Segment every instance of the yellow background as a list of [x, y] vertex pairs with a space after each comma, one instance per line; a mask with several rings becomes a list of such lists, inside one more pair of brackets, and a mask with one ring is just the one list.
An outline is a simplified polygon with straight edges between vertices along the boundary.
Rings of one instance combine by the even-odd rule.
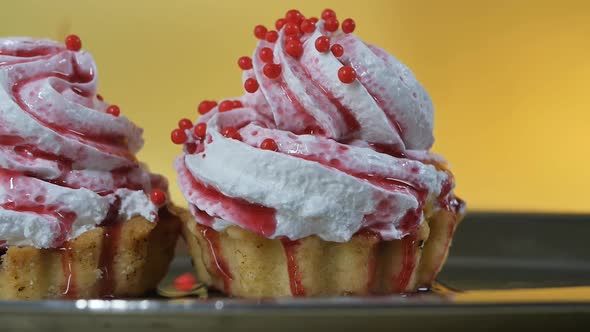
[[298, 7], [308, 16], [318, 15], [324, 7], [333, 7], [341, 19], [352, 16], [357, 22], [356, 33], [368, 42], [380, 45], [411, 67], [433, 98], [436, 112], [435, 151], [445, 155], [452, 165], [458, 181], [457, 192], [467, 200], [470, 209], [566, 211], [590, 212], [589, 195], [585, 189], [590, 187], [589, 154], [590, 106], [590, 1], [512, 1], [504, 0], [482, 1], [457, 0], [437, 1], [262, 1], [180, 0], [172, 1], [74, 0], [2, 1], [0, 12], [0, 35], [46, 37], [61, 40], [66, 34], [75, 33], [81, 36], [84, 49], [91, 51], [98, 63], [101, 83], [100, 91], [108, 101], [121, 106], [122, 112], [145, 129], [146, 146], [139, 155], [153, 170], [169, 175], [174, 201], [183, 202], [175, 184], [176, 177], [170, 164], [181, 149], [170, 142], [169, 133], [181, 117], [196, 118], [196, 104], [203, 99], [218, 99], [241, 94], [240, 73], [235, 60], [242, 55], [250, 55], [255, 44], [252, 29], [255, 24], [270, 25], [289, 8]]

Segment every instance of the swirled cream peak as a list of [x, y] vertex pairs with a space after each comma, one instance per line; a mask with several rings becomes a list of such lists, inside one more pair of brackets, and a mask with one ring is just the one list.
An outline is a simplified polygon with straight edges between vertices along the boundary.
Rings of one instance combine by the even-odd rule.
[[142, 130], [121, 115], [118, 107], [104, 102], [97, 92], [97, 72], [95, 62], [89, 53], [79, 50], [79, 38], [70, 36], [65, 45], [53, 41], [27, 38], [0, 38], [0, 245], [31, 245], [41, 248], [55, 247], [103, 223], [125, 220], [138, 215], [154, 222], [159, 207], [150, 200], [149, 195], [152, 190], [167, 190], [166, 179], [149, 173], [146, 167], [136, 160], [135, 153], [143, 146]]
[[238, 64], [243, 71], [242, 81], [246, 92], [242, 97], [217, 102], [205, 101], [198, 108], [202, 116], [194, 127], [184, 120], [172, 134], [173, 142], [184, 145], [184, 154], [175, 161], [180, 185], [198, 222], [220, 230], [233, 224], [271, 238], [286, 237], [293, 240], [313, 234], [330, 241], [345, 242], [362, 229], [379, 233], [383, 239], [398, 239], [415, 231], [424, 218], [443, 209], [453, 214], [460, 214], [465, 206], [453, 195], [454, 180], [443, 159], [428, 151], [433, 143], [433, 107], [429, 96], [409, 69], [394, 57], [378, 47], [365, 43], [353, 34], [355, 23], [352, 19], [343, 20], [341, 30], [335, 14], [325, 11], [321, 20], [304, 18], [300, 12], [291, 10], [276, 22], [277, 32], [258, 25], [253, 32], [259, 40], [252, 56], [239, 58]]

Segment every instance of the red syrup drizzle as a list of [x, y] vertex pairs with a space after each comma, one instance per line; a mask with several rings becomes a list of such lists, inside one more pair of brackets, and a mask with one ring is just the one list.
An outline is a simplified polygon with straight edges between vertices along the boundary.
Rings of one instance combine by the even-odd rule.
[[73, 249], [69, 247], [62, 247], [58, 249], [61, 254], [61, 262], [64, 279], [64, 282], [62, 286], [62, 294], [64, 298], [70, 299], [74, 299], [78, 297], [78, 293], [76, 281], [77, 277], [74, 262], [74, 254]]
[[297, 261], [296, 252], [297, 254], [297, 248], [300, 244], [299, 240], [292, 241], [287, 238], [280, 238], [281, 242], [283, 246], [285, 252], [287, 263], [291, 293], [294, 296], [305, 296], [306, 292], [302, 282], [301, 273], [298, 266]]
[[336, 107], [338, 111], [341, 115], [350, 133], [354, 133], [360, 129], [360, 124], [354, 116], [352, 111], [342, 105], [333, 94], [326, 90], [320, 83], [313, 79], [313, 76], [308, 72], [306, 68], [302, 66], [302, 71], [305, 75], [309, 82], [311, 82], [318, 90], [322, 92], [331, 103]]
[[417, 236], [414, 232], [400, 240], [402, 248], [402, 264], [401, 269], [398, 275], [393, 277], [393, 281], [392, 288], [393, 292], [400, 293], [405, 292], [410, 282], [416, 264], [415, 260], [415, 256], [417, 248], [416, 242]]
[[206, 226], [202, 226], [201, 233], [205, 240], [207, 241], [210, 253], [211, 259], [211, 265], [215, 271], [215, 274], [223, 279], [224, 289], [222, 290], [226, 293], [229, 293], [231, 289], [231, 282], [233, 281], [233, 277], [229, 269], [227, 264], [224, 259], [222, 254], [219, 242], [219, 234], [214, 230]]
[[371, 293], [375, 287], [375, 283], [377, 271], [377, 261], [378, 247], [382, 240], [381, 236], [376, 232], [366, 229], [364, 229], [359, 232], [356, 235], [365, 237], [370, 240], [374, 240], [375, 242], [370, 249], [368, 258], [367, 275], [367, 293]]
[[115, 257], [120, 240], [122, 227], [123, 223], [117, 220], [120, 206], [120, 198], [117, 197], [115, 201], [111, 206], [104, 221], [100, 224], [103, 228], [103, 249], [100, 254], [99, 261], [99, 268], [102, 273], [102, 277], [98, 287], [98, 293], [99, 297], [114, 297], [116, 287], [114, 265]]
[[236, 222], [245, 228], [252, 231], [267, 237], [274, 234], [276, 227], [276, 210], [271, 208], [256, 204], [251, 203], [245, 200], [237, 198], [231, 198], [225, 195], [211, 187], [197, 181], [183, 164], [181, 171], [185, 176], [184, 177], [189, 179], [191, 183], [191, 187], [199, 198], [218, 203], [223, 207], [225, 212], [232, 217], [214, 216]]

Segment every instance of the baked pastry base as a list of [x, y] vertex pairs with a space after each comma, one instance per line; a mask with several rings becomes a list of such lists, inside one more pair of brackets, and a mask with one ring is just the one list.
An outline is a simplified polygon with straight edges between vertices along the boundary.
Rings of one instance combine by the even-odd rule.
[[442, 211], [428, 218], [415, 234], [407, 236], [401, 240], [382, 241], [378, 235], [367, 232], [356, 234], [348, 243], [338, 243], [325, 241], [313, 235], [296, 241], [281, 239], [268, 239], [257, 234], [237, 227], [230, 227], [220, 232], [196, 223], [194, 217], [186, 210], [178, 214], [183, 221], [183, 235], [191, 252], [198, 280], [229, 295], [248, 298], [304, 296], [366, 295], [416, 292], [418, 288], [430, 286], [446, 260], [452, 237], [460, 218], [454, 213]]
[[178, 218], [163, 208], [160, 212], [160, 221], [153, 223], [141, 217], [136, 217], [128, 221], [95, 228], [66, 243], [59, 249], [40, 249], [28, 246], [24, 247], [11, 246], [2, 257], [0, 265], [0, 299], [67, 299], [141, 296], [154, 289], [166, 273], [174, 254], [175, 245], [180, 231]]

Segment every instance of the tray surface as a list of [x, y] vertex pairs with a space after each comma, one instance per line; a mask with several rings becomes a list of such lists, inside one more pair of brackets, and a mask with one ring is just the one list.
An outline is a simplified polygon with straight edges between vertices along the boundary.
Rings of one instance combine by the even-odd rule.
[[[484, 330], [501, 328], [575, 328], [587, 331], [590, 327], [590, 251], [585, 241], [590, 231], [590, 215], [557, 215], [490, 213], [470, 213], [458, 229], [448, 262], [438, 279], [441, 284], [432, 291], [410, 295], [371, 297], [350, 297], [311, 299], [270, 299], [255, 301], [211, 296], [206, 300], [195, 298], [167, 299], [155, 298], [140, 300], [97, 300], [16, 302], [0, 301], [0, 331], [42, 330], [47, 331], [93, 331], [108, 327], [121, 327], [157, 331], [173, 328], [206, 331], [252, 330], [298, 330], [302, 327], [319, 330], [378, 329], [391, 330], [393, 326], [415, 330], [436, 330], [468, 327], [472, 330]], [[179, 257], [173, 262], [169, 276], [162, 283], [167, 284], [176, 276], [191, 269], [189, 257]]]

